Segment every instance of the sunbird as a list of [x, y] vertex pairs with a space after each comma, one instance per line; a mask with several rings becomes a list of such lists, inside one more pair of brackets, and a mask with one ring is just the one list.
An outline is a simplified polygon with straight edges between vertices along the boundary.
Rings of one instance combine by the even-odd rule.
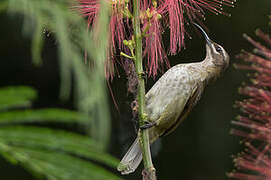
[[[222, 46], [216, 43], [210, 39], [205, 31], [197, 23], [193, 23], [202, 33], [206, 41], [206, 56], [204, 60], [200, 62], [178, 64], [168, 70], [153, 86], [147, 93], [145, 96], [146, 104], [146, 113], [148, 114], [149, 122], [149, 131], [150, 145], [159, 138], [166, 136], [175, 130], [178, 126], [188, 115], [199, 100], [206, 86], [212, 81], [216, 80], [225, 70], [229, 64], [229, 56]], [[142, 160], [142, 154], [139, 141], [139, 137], [138, 136], [122, 159], [117, 169], [123, 174], [128, 174], [134, 172]]]

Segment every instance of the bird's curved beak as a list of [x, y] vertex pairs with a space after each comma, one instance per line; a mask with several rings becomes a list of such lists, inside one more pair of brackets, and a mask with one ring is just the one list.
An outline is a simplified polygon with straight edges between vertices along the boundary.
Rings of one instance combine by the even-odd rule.
[[207, 34], [200, 25], [197, 24], [193, 22], [194, 25], [200, 30], [204, 37], [208, 46], [211, 47], [211, 45], [213, 41], [209, 38]]

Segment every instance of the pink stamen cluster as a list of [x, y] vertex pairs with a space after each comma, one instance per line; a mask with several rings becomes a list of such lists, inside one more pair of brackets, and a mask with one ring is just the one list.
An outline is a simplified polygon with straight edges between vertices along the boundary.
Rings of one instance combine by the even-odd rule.
[[[254, 54], [244, 51], [237, 57], [243, 59], [247, 62], [251, 63], [251, 65], [236, 65], [236, 68], [256, 71], [252, 79], [252, 85], [243, 87], [239, 90], [242, 95], [248, 96], [248, 99], [243, 100], [236, 103], [236, 106], [240, 108], [243, 114], [237, 118], [239, 120], [232, 123], [242, 128], [232, 130], [232, 133], [245, 138], [245, 144], [246, 148], [244, 152], [239, 155], [234, 161], [237, 168], [237, 171], [230, 173], [229, 176], [236, 179], [249, 180], [271, 180], [271, 88], [271, 50], [259, 43], [255, 41], [245, 34], [244, 36], [247, 40], [256, 47]], [[256, 30], [256, 34], [268, 44], [271, 45], [271, 38], [260, 30]]]
[[[170, 54], [175, 54], [180, 51], [183, 46], [184, 48], [184, 40], [186, 33], [185, 24], [191, 21], [200, 21], [205, 15], [204, 9], [205, 9], [216, 14], [230, 15], [223, 12], [222, 6], [224, 5], [232, 7], [236, 0], [141, 0], [140, 4], [142, 31], [146, 33], [143, 40], [144, 48], [143, 46], [144, 55], [147, 61], [146, 66], [146, 70], [149, 76], [155, 76], [160, 68], [162, 64], [166, 63], [169, 68], [166, 54], [167, 50], [164, 49], [162, 38], [162, 34], [165, 28], [170, 28], [170, 46], [168, 50]], [[124, 40], [131, 40], [133, 33], [131, 29], [132, 21], [131, 17], [133, 8], [131, 0], [107, 0], [112, 7], [110, 24], [109, 28], [110, 28], [111, 35], [108, 56], [108, 61], [111, 61], [108, 66], [112, 69], [107, 68], [107, 77], [113, 77], [114, 72], [112, 68], [114, 67], [115, 55], [119, 54], [122, 51], [130, 55], [123, 43]], [[95, 26], [95, 21], [99, 11], [99, 0], [77, 0], [79, 4], [77, 7], [83, 15], [87, 17], [89, 26]]]
[[200, 22], [200, 20], [205, 18], [205, 14], [204, 9], [205, 9], [217, 15], [220, 14], [228, 16], [231, 16], [223, 11], [222, 5], [234, 7], [235, 0], [178, 0], [164, 0], [160, 7], [162, 12], [162, 16], [165, 17], [166, 22], [169, 26], [170, 30], [170, 54], [176, 54], [184, 45], [184, 40], [186, 32], [185, 27], [185, 23], [196, 21]]

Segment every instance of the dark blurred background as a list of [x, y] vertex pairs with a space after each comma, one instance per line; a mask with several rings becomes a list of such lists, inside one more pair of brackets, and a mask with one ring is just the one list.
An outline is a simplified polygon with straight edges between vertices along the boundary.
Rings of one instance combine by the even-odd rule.
[[[240, 62], [234, 57], [242, 49], [251, 50], [253, 47], [242, 38], [242, 34], [246, 33], [256, 39], [254, 33], [257, 28], [261, 28], [264, 32], [271, 33], [271, 27], [267, 25], [269, 21], [268, 17], [271, 13], [271, 4], [270, 0], [249, 1], [239, 0], [236, 4], [236, 8], [225, 8], [224, 11], [232, 13], [232, 17], [217, 16], [208, 12], [205, 24], [209, 30], [210, 38], [222, 45], [231, 56], [231, 63], [224, 76], [217, 81], [206, 88], [201, 100], [189, 116], [179, 127], [175, 132], [166, 137], [152, 148], [160, 153], [154, 157], [154, 163], [157, 170], [158, 179], [209, 180], [219, 180], [228, 179], [225, 174], [233, 169], [232, 155], [236, 154], [242, 150], [239, 143], [240, 138], [230, 135], [229, 132], [232, 127], [230, 123], [238, 114], [238, 110], [233, 108], [234, 102], [241, 98], [238, 94], [238, 88], [243, 81], [247, 81], [246, 72], [234, 69], [232, 64]], [[1, 37], [0, 44], [0, 87], [12, 85], [28, 85], [36, 88], [39, 93], [39, 98], [34, 105], [36, 107], [58, 107], [73, 108], [73, 99], [66, 102], [61, 102], [58, 97], [60, 80], [57, 52], [57, 43], [52, 36], [45, 33], [46, 38], [43, 53], [43, 65], [40, 67], [33, 66], [31, 59], [31, 50], [30, 37], [23, 35], [22, 28], [23, 21], [21, 17], [0, 13], [0, 20], [1, 24], [0, 33]], [[119, 68], [120, 76], [115, 78], [111, 83], [111, 87], [118, 105], [118, 110], [113, 104], [112, 100], [109, 95], [109, 100], [111, 104], [112, 122], [113, 125], [112, 140], [108, 150], [115, 156], [121, 158], [136, 136], [135, 128], [130, 109], [130, 104], [133, 99], [132, 96], [127, 94], [126, 85], [126, 79], [122, 69]], [[188, 26], [187, 29], [193, 39], [186, 39], [186, 48], [177, 55], [168, 57], [172, 66], [179, 63], [199, 61], [205, 57], [205, 44], [203, 38], [196, 33], [195, 30]], [[18, 165], [9, 165], [5, 160], [0, 157], [0, 165], [1, 179], [15, 180], [16, 179], [33, 179], [31, 174], [30, 174]], [[140, 175], [141, 171], [139, 169], [137, 172], [123, 178], [130, 179], [141, 179]], [[148, 90], [154, 84], [155, 80], [150, 79], [146, 82]], [[167, 31], [164, 36], [168, 36]]]

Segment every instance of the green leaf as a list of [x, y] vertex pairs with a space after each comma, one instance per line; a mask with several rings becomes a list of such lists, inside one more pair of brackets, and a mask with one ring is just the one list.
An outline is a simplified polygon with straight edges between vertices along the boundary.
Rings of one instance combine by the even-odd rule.
[[104, 169], [95, 165], [91, 162], [74, 157], [67, 154], [60, 153], [46, 150], [37, 150], [29, 148], [21, 147], [6, 146], [5, 144], [0, 144], [0, 153], [8, 153], [16, 159], [20, 163], [29, 168], [29, 169], [44, 175], [49, 179], [54, 180], [52, 179], [75, 180], [85, 180], [90, 179], [109, 180], [107, 179], [114, 180], [120, 179], [120, 178]]
[[26, 107], [31, 105], [31, 100], [35, 99], [37, 95], [36, 92], [31, 88], [22, 86], [20, 87], [11, 87], [1, 88], [0, 91], [0, 111], [3, 110], [9, 109], [11, 108]]
[[[8, 0], [9, 4], [8, 12], [23, 15], [24, 19], [23, 32], [27, 33], [32, 36], [32, 49], [33, 63], [37, 64], [41, 64], [41, 51], [42, 53], [44, 34], [40, 31], [44, 28], [54, 36], [58, 49], [61, 80], [61, 90], [60, 94], [63, 99], [69, 98], [73, 80], [74, 82], [75, 101], [80, 112], [84, 112], [87, 116], [74, 112], [57, 109], [50, 109], [15, 111], [11, 111], [0, 113], [0, 153], [12, 163], [18, 162], [29, 169], [33, 172], [43, 175], [52, 180], [62, 180], [77, 179], [81, 180], [94, 179], [121, 179], [100, 166], [116, 167], [118, 161], [104, 151], [106, 146], [109, 143], [111, 126], [108, 108], [106, 86], [104, 74], [104, 60], [106, 59], [108, 35], [108, 30], [103, 27], [108, 27], [109, 19], [109, 8], [105, 2], [101, 4], [99, 17], [97, 24], [102, 31], [95, 37], [99, 42], [93, 40], [93, 36], [87, 29], [87, 22], [76, 11], [71, 8], [70, 0]], [[18, 93], [14, 90], [14, 94], [8, 97], [0, 92], [0, 111], [18, 107], [26, 107], [31, 105], [31, 101], [37, 96], [33, 89], [34, 95], [30, 96], [23, 93]], [[51, 122], [60, 122], [64, 124], [76, 123], [80, 127], [85, 126], [84, 133], [92, 136], [84, 136], [79, 134], [57, 129], [41, 127], [43, 123], [49, 126]], [[90, 59], [87, 65], [84, 62], [84, 52], [88, 53]], [[33, 126], [38, 122], [40, 126]], [[26, 123], [31, 123], [31, 127]], [[92, 162], [87, 161], [90, 158]], [[92, 68], [88, 68], [90, 64]]]
[[[108, 48], [108, 31], [107, 29], [109, 21], [109, 8], [106, 3], [102, 3], [100, 9], [97, 21], [97, 30], [102, 30], [98, 33], [91, 33], [87, 29], [88, 26], [85, 19], [72, 7], [73, 3], [68, 0], [9, 0], [9, 12], [23, 15], [24, 19], [24, 29], [27, 34], [32, 36], [32, 54], [34, 63], [39, 65], [41, 58], [42, 46], [44, 35], [40, 30], [44, 27], [53, 35], [56, 40], [58, 48], [60, 71], [61, 78], [60, 95], [61, 99], [68, 99], [71, 93], [72, 79], [74, 80], [74, 88], [76, 104], [79, 110], [88, 114], [95, 118], [90, 122], [89, 133], [94, 138], [104, 144], [104, 148], [108, 144], [110, 137], [110, 118], [108, 105], [105, 79], [104, 74], [104, 62]], [[85, 55], [86, 51], [90, 60], [86, 64], [84, 63]], [[90, 64], [92, 68], [89, 68]]]
[[20, 146], [39, 149], [45, 149], [55, 151], [59, 151], [67, 153], [76, 155], [82, 157], [91, 159], [105, 164], [110, 166], [114, 168], [118, 165], [119, 161], [116, 159], [108, 155], [101, 150], [101, 146], [89, 138], [89, 137], [61, 130], [54, 130], [49, 128], [16, 126], [12, 126], [10, 127], [4, 127], [0, 128], [0, 141], [13, 146]]
[[51, 122], [72, 123], [84, 123], [88, 122], [90, 118], [85, 114], [72, 111], [64, 109], [50, 108], [46, 108], [48, 109], [30, 110], [17, 110], [4, 112], [0, 113], [0, 125], [3, 124], [9, 124], [28, 123], [32, 123], [36, 122], [42, 123], [40, 122], [47, 123]]
[[[23, 110], [16, 110], [0, 112], [0, 154], [11, 163], [18, 163], [29, 170], [36, 176], [44, 176], [48, 179], [53, 180], [68, 180], [77, 179], [81, 180], [94, 179], [121, 179], [109, 171], [96, 164], [97, 163], [104, 166], [108, 166], [115, 169], [119, 162], [117, 159], [104, 152], [102, 142], [96, 141], [88, 136], [64, 130], [59, 127], [55, 128], [48, 127], [50, 122], [60, 122], [61, 126], [72, 123], [83, 126], [89, 123], [89, 117], [85, 114], [63, 109], [51, 108], [46, 109], [32, 110], [31, 109]], [[22, 106], [22, 104], [31, 104], [31, 100], [36, 97], [36, 91], [27, 87], [11, 87], [0, 89], [0, 97], [7, 97], [5, 104], [9, 104], [5, 109]], [[12, 106], [7, 100], [11, 100], [13, 102]], [[21, 103], [22, 100], [29, 103]], [[35, 123], [39, 123], [39, 126], [35, 126]], [[47, 127], [41, 125], [44, 123]]]
[[41, 53], [42, 51], [44, 38], [43, 37], [42, 31], [44, 27], [43, 28], [42, 23], [37, 23], [33, 36], [32, 41], [32, 52], [33, 62], [35, 65], [40, 66], [42, 63]]
[[6, 0], [2, 0], [0, 3], [0, 13], [3, 11], [7, 10], [8, 6], [8, 1]]

